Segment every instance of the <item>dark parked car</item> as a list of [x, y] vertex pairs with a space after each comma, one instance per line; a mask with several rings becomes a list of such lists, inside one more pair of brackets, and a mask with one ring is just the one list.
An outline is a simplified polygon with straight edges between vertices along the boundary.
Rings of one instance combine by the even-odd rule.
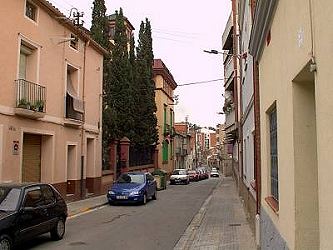
[[147, 200], [151, 198], [151, 199], [156, 200], [157, 196], [157, 185], [156, 181], [153, 176], [149, 173], [139, 172], [130, 172], [121, 174], [117, 180], [108, 191], [107, 197], [109, 204], [118, 203], [139, 203], [146, 204]]
[[39, 235], [50, 232], [52, 240], [58, 240], [63, 238], [65, 231], [65, 224], [67, 216], [67, 206], [64, 200], [61, 196], [51, 185], [37, 183], [23, 184], [0, 184], [0, 249], [12, 249], [15, 244], [23, 240], [27, 240]]

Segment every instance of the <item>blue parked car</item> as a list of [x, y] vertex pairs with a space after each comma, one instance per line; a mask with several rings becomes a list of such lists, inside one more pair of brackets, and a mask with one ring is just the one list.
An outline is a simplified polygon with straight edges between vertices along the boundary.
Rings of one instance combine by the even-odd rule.
[[110, 205], [116, 203], [137, 203], [146, 204], [148, 199], [156, 200], [157, 196], [157, 186], [156, 182], [154, 178], [150, 173], [138, 172], [130, 172], [121, 174], [117, 181], [116, 181], [108, 191], [107, 195], [108, 201]]

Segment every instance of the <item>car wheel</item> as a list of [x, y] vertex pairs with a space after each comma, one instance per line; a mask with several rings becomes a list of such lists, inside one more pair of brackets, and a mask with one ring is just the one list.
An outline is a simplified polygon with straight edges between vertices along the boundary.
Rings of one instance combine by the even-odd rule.
[[157, 191], [155, 189], [154, 195], [153, 193], [152, 199], [155, 200], [157, 199]]
[[3, 234], [5, 235], [1, 235], [0, 238], [0, 249], [3, 250], [1, 249], [5, 250], [9, 250], [12, 249], [12, 242], [11, 238], [7, 235]]
[[51, 232], [51, 238], [54, 240], [58, 240], [62, 239], [65, 233], [65, 222], [64, 218], [59, 218], [55, 226], [51, 231], [50, 234]]

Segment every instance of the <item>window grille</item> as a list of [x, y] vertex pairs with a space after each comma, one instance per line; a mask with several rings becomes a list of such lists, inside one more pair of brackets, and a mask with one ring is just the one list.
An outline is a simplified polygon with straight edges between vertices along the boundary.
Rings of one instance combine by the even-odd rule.
[[276, 201], [280, 200], [279, 199], [278, 180], [278, 160], [277, 139], [277, 116], [276, 107], [270, 112], [269, 116], [270, 128], [270, 150], [271, 170], [271, 194]]

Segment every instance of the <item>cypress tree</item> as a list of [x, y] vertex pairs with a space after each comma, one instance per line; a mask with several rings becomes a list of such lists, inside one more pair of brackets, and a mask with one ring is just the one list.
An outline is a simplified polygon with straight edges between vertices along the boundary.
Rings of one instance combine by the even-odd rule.
[[136, 133], [138, 133], [140, 138], [140, 144], [146, 146], [156, 144], [158, 140], [157, 124], [156, 111], [157, 110], [155, 100], [155, 85], [152, 79], [153, 77], [153, 57], [151, 29], [150, 23], [147, 18], [145, 23], [141, 22], [139, 33], [139, 37], [137, 51], [137, 82], [139, 90], [138, 116], [141, 120], [136, 123], [137, 125]]
[[[103, 62], [103, 101], [102, 108], [103, 106], [102, 117], [102, 161], [103, 169], [108, 169], [109, 161], [109, 147], [111, 140], [114, 136], [113, 134], [116, 129], [116, 125], [113, 120], [116, 115], [110, 104], [110, 95], [109, 97], [110, 90], [110, 86], [108, 85], [110, 74], [109, 70], [110, 68], [110, 54], [104, 55]], [[108, 20], [106, 14], [106, 8], [104, 0], [94, 0], [93, 4], [92, 19], [92, 24], [90, 30], [90, 34], [92, 39], [94, 40], [107, 50], [110, 51], [110, 43], [108, 37]]]
[[150, 144], [154, 144], [158, 142], [157, 118], [156, 115], [157, 108], [155, 98], [155, 83], [153, 80], [153, 60], [154, 62], [153, 45], [151, 27], [150, 21], [146, 18], [145, 34], [147, 41], [147, 69], [148, 73], [147, 89], [149, 89], [148, 97], [149, 99], [148, 113], [149, 115], [148, 122], [149, 120], [149, 130], [148, 141]]
[[116, 11], [115, 33], [114, 38], [114, 47], [112, 51], [111, 62], [109, 72], [110, 70], [110, 103], [116, 113], [115, 120], [115, 127], [116, 129], [112, 135], [113, 139], [120, 139], [126, 135], [131, 141], [134, 136], [134, 130], [133, 107], [134, 105], [132, 95], [133, 97], [133, 78], [131, 72], [131, 67], [128, 52], [128, 42], [126, 31], [125, 21], [121, 7], [119, 13]]
[[93, 4], [92, 19], [92, 23], [91, 28], [90, 30], [92, 39], [93, 39], [103, 47], [108, 50], [109, 50], [108, 28], [108, 20], [106, 16], [106, 10], [105, 1], [103, 0], [94, 0]]
[[137, 75], [137, 61], [135, 53], [135, 43], [134, 36], [131, 36], [130, 45], [129, 57], [130, 65], [130, 70], [132, 82], [132, 93], [133, 107], [133, 111], [132, 116], [133, 114], [133, 120], [135, 124], [133, 131], [134, 132], [133, 137], [131, 141], [137, 146], [140, 142], [140, 134], [138, 134], [137, 128], [137, 124], [141, 122], [142, 122], [138, 112], [139, 105], [138, 105], [140, 101], [139, 97], [139, 87], [137, 83], [138, 78]]

